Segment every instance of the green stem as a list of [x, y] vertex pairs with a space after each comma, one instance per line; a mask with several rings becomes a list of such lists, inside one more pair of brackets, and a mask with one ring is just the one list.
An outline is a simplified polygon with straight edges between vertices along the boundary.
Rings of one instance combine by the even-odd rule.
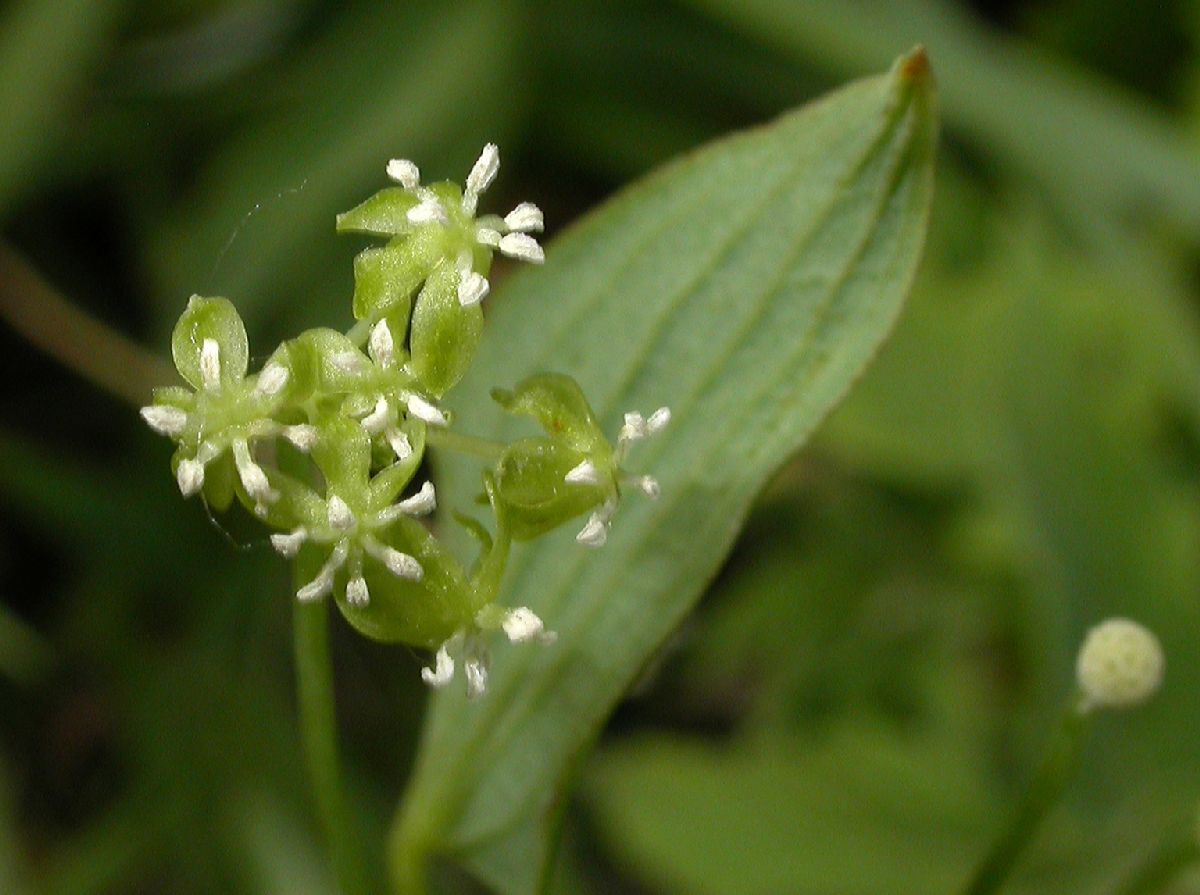
[[108, 393], [137, 407], [149, 403], [153, 386], [178, 382], [178, 375], [165, 361], [135, 344], [124, 335], [102, 323], [63, 297], [20, 255], [7, 245], [0, 244], [0, 317], [29, 342]]
[[331, 661], [329, 648], [328, 607], [325, 603], [304, 604], [294, 600], [294, 645], [301, 731], [306, 762], [320, 819], [331, 854], [334, 870], [342, 895], [368, 895], [369, 889], [358, 839], [352, 826], [339, 782], [339, 762]]
[[491, 462], [498, 460], [507, 446], [503, 443], [439, 428], [428, 427], [426, 437], [428, 443], [437, 447], [473, 456]]
[[977, 869], [966, 891], [967, 895], [989, 895], [999, 890], [1051, 807], [1060, 799], [1078, 765], [1091, 716], [1075, 701], [1063, 716], [1058, 729], [1022, 798], [1014, 818]]
[[1157, 895], [1166, 891], [1168, 886], [1186, 869], [1200, 861], [1200, 845], [1195, 838], [1190, 836], [1185, 839], [1173, 839], [1164, 843], [1147, 857], [1143, 864], [1138, 867], [1116, 891], [1117, 895]]

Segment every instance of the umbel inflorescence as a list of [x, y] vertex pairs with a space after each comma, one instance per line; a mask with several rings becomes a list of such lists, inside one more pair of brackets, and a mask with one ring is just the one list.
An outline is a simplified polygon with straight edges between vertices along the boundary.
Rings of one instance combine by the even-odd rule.
[[153, 430], [177, 442], [172, 464], [183, 496], [200, 495], [214, 509], [225, 510], [236, 500], [271, 529], [270, 544], [307, 572], [295, 598], [310, 602], [332, 596], [347, 621], [368, 637], [437, 651], [423, 678], [435, 688], [449, 684], [460, 661], [470, 697], [485, 691], [489, 664], [486, 634], [499, 629], [513, 642], [552, 642], [554, 636], [528, 607], [506, 609], [495, 604], [512, 542], [533, 539], [576, 517], [589, 516], [575, 539], [587, 548], [603, 546], [624, 486], [656, 498], [660, 489], [653, 477], [629, 475], [622, 468], [631, 445], [662, 430], [670, 412], [628, 413], [614, 445], [603, 435], [577, 382], [563, 374], [535, 374], [511, 389], [491, 393], [502, 409], [537, 421], [545, 433], [494, 447], [496, 460], [482, 472], [482, 488], [494, 519], [492, 528], [459, 516], [480, 544], [480, 558], [468, 569], [451, 555], [423, 522], [437, 507], [433, 483], [413, 483], [429, 441], [454, 424], [439, 403], [468, 370], [483, 333], [482, 301], [490, 291], [488, 276], [495, 253], [537, 264], [545, 257], [534, 235], [544, 228], [541, 210], [523, 202], [505, 216], [477, 215], [478, 200], [499, 171], [498, 149], [487, 145], [461, 188], [450, 181], [423, 185], [417, 165], [399, 158], [386, 164], [392, 185], [337, 218], [337, 230], [382, 238], [385, 244], [363, 250], [354, 261], [353, 326], [347, 333], [318, 327], [280, 344], [257, 373], [248, 373], [248, 336], [235, 308], [227, 299], [192, 296], [174, 331], [171, 353], [187, 385], [161, 388], [141, 414]]

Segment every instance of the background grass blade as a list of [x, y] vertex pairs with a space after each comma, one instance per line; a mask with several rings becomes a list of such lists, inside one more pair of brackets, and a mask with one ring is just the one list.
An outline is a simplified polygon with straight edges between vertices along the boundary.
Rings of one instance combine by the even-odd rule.
[[[450, 855], [501, 892], [532, 892], [546, 873], [555, 818], [570, 770], [626, 688], [696, 600], [729, 549], [753, 499], [769, 475], [798, 447], [857, 377], [892, 327], [910, 284], [922, 245], [931, 193], [935, 127], [931, 83], [923, 51], [916, 51], [883, 77], [861, 81], [769, 126], [714, 144], [632, 187], [555, 244], [545, 269], [519, 278], [492, 307], [491, 334], [459, 405], [464, 418], [486, 418], [487, 385], [512, 382], [534, 369], [561, 369], [579, 378], [607, 431], [614, 432], [624, 410], [671, 405], [676, 418], [667, 432], [634, 455], [633, 464], [660, 477], [664, 495], [656, 504], [631, 498], [621, 507], [608, 546], [596, 554], [572, 543], [573, 531], [560, 532], [518, 553], [510, 573], [511, 603], [533, 605], [561, 635], [554, 648], [500, 650], [488, 699], [469, 706], [457, 691], [438, 695], [426, 727], [422, 752], [390, 849], [400, 887], [418, 888], [421, 866], [431, 852]], [[447, 460], [444, 471], [455, 504], [471, 498], [472, 472]], [[511, 436], [517, 428], [498, 420], [494, 435]]]

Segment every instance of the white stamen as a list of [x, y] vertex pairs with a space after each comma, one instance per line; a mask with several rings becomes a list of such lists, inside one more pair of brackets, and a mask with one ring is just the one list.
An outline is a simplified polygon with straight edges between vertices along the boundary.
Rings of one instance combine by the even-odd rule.
[[422, 567], [416, 558], [390, 547], [386, 547], [383, 552], [382, 562], [394, 576], [415, 581], [421, 581], [424, 575]]
[[284, 437], [298, 449], [303, 452], [309, 452], [315, 445], [319, 438], [319, 430], [315, 426], [307, 424], [298, 424], [285, 427], [283, 431]]
[[489, 659], [485, 647], [480, 644], [473, 651], [468, 645], [468, 654], [464, 661], [464, 673], [466, 680], [466, 690], [467, 698], [472, 700], [482, 696], [486, 692], [489, 674]]
[[369, 340], [369, 350], [372, 357], [380, 366], [387, 367], [393, 366], [395, 361], [394, 340], [388, 323], [381, 319], [371, 330]]
[[656, 500], [661, 496], [661, 488], [658, 481], [654, 477], [646, 475], [634, 480], [637, 486], [649, 499]]
[[404, 515], [419, 516], [428, 514], [436, 510], [436, 495], [433, 483], [427, 480], [421, 487], [417, 494], [400, 502], [395, 505]]
[[475, 163], [465, 182], [462, 204], [463, 209], [469, 214], [474, 214], [479, 196], [493, 181], [499, 169], [499, 153], [498, 148], [495, 144], [487, 143]]
[[166, 405], [154, 405], [141, 408], [140, 414], [153, 431], [158, 434], [170, 437], [176, 437], [182, 433], [187, 424], [187, 413], [179, 408]]
[[332, 590], [333, 582], [333, 575], [322, 570], [314, 579], [297, 590], [296, 597], [300, 602], [311, 602], [321, 598]]
[[418, 395], [413, 394], [408, 396], [406, 403], [409, 414], [429, 424], [441, 426], [446, 426], [448, 421], [444, 413], [431, 403]]
[[480, 244], [493, 248], [499, 247], [501, 239], [501, 233], [493, 228], [485, 227], [477, 227], [476, 232], [476, 241]]
[[392, 159], [387, 163], [386, 173], [389, 178], [400, 183], [405, 189], [414, 189], [419, 185], [420, 179], [419, 169], [417, 165], [406, 159]]
[[202, 345], [199, 361], [202, 385], [205, 390], [212, 391], [219, 390], [221, 384], [220, 373], [220, 347], [218, 342], [211, 338], [204, 338]]
[[543, 213], [534, 203], [522, 202], [504, 218], [504, 222], [509, 231], [527, 233], [543, 231], [544, 226]]
[[302, 545], [306, 541], [308, 536], [306, 531], [302, 526], [287, 534], [277, 533], [270, 535], [270, 541], [273, 548], [285, 558], [294, 558], [298, 553]]
[[186, 498], [194, 495], [202, 489], [205, 478], [205, 471], [204, 464], [196, 460], [185, 459], [180, 461], [176, 472], [177, 482], [182, 495]]
[[345, 531], [353, 527], [356, 520], [348, 504], [335, 493], [329, 497], [327, 503], [327, 520], [330, 527], [340, 531]]
[[268, 478], [262, 468], [252, 459], [247, 442], [243, 438], [233, 442], [233, 454], [236, 468], [240, 479], [247, 493], [257, 503], [256, 510], [260, 515], [265, 511], [265, 505], [277, 501], [279, 494], [271, 488]]
[[537, 240], [525, 233], [515, 232], [504, 235], [499, 242], [499, 248], [502, 253], [516, 259], [539, 264], [544, 261], [544, 252]]
[[400, 462], [412, 457], [413, 449], [409, 440], [405, 433], [394, 427], [387, 430], [385, 436]]
[[599, 471], [593, 462], [589, 460], [584, 460], [567, 472], [564, 478], [565, 482], [571, 484], [579, 484], [594, 485], [599, 484], [600, 480]]
[[461, 305], [465, 307], [477, 304], [487, 296], [490, 290], [490, 285], [487, 279], [477, 272], [471, 271], [463, 274], [458, 287], [458, 298]]
[[432, 198], [426, 198], [407, 212], [406, 216], [409, 222], [415, 225], [420, 225], [432, 223], [448, 224], [449, 220], [445, 210], [437, 200]]
[[645, 438], [647, 434], [647, 422], [638, 411], [624, 413], [624, 423], [618, 434], [618, 441], [627, 443]]
[[364, 578], [360, 576], [356, 576], [348, 581], [346, 587], [346, 600], [351, 606], [360, 607], [364, 607], [368, 605], [370, 601], [369, 589]]
[[287, 384], [290, 378], [290, 373], [287, 367], [277, 363], [269, 363], [260, 373], [255, 388], [255, 394], [260, 397], [274, 397], [280, 393]]
[[597, 513], [593, 513], [585, 525], [576, 536], [576, 541], [582, 545], [593, 548], [598, 548], [604, 546], [607, 540], [608, 532], [608, 522]]
[[437, 651], [434, 668], [422, 668], [421, 675], [423, 680], [430, 686], [436, 689], [443, 688], [452, 680], [455, 668], [454, 660], [450, 655], [447, 645], [443, 644]]
[[379, 397], [372, 412], [361, 420], [361, 425], [366, 432], [372, 435], [380, 433], [387, 427], [389, 420], [389, 405], [385, 397]]
[[646, 421], [646, 429], [648, 435], [654, 435], [660, 432], [667, 426], [671, 419], [671, 412], [669, 408], [664, 406], [654, 411]]
[[546, 642], [546, 638], [554, 639], [553, 635], [544, 630], [544, 623], [533, 611], [526, 607], [519, 607], [508, 612], [502, 623], [502, 627], [509, 640], [514, 643], [522, 643], [537, 639]]
[[416, 558], [379, 542], [374, 538], [369, 536], [362, 539], [362, 544], [367, 553], [385, 565], [391, 574], [401, 578], [416, 581], [421, 581], [424, 575], [423, 569]]
[[348, 541], [344, 539], [336, 545], [329, 558], [313, 580], [299, 589], [296, 593], [297, 599], [303, 602], [311, 602], [324, 596], [332, 590], [336, 573], [345, 562], [348, 555], [349, 547]]

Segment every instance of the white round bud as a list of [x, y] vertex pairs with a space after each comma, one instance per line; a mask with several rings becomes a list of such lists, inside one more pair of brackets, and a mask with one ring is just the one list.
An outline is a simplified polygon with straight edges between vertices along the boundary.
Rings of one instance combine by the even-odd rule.
[[1087, 634], [1078, 654], [1076, 670], [1078, 683], [1084, 695], [1085, 708], [1129, 708], [1143, 703], [1158, 690], [1164, 673], [1165, 659], [1158, 638], [1144, 626], [1125, 618], [1111, 618], [1092, 628]]

